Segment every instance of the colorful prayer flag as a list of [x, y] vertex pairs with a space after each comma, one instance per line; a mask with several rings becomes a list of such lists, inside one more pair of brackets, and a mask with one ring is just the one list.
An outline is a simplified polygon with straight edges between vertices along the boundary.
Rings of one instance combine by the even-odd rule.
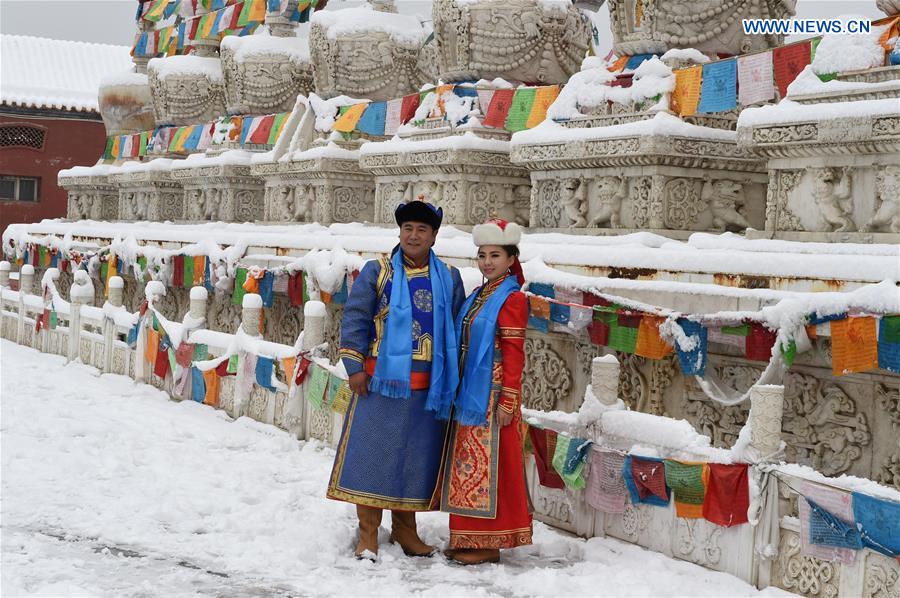
[[675, 88], [671, 95], [672, 109], [681, 116], [689, 116], [695, 114], [700, 100], [702, 71], [702, 64], [697, 66], [681, 69], [677, 69], [673, 71], [675, 76]]
[[369, 104], [358, 121], [356, 127], [359, 131], [372, 136], [380, 136], [384, 134], [386, 117], [387, 103], [383, 101]]
[[749, 487], [748, 466], [744, 464], [726, 464], [708, 463], [709, 473], [706, 493], [703, 505], [703, 518], [719, 526], [728, 527], [748, 522], [749, 496]]
[[386, 104], [386, 109], [384, 131], [384, 135], [389, 136], [393, 136], [401, 124], [401, 113], [404, 100], [401, 98], [389, 100]]
[[244, 295], [246, 291], [244, 289], [244, 284], [247, 278], [247, 269], [239, 267], [236, 269], [232, 297], [232, 303], [236, 305], [242, 305]]
[[261, 117], [258, 124], [250, 135], [249, 142], [255, 144], [267, 144], [271, 131], [275, 121], [275, 115], [273, 114]]
[[585, 499], [588, 504], [599, 511], [610, 513], [621, 513], [625, 511], [627, 489], [623, 477], [623, 468], [625, 456], [618, 453], [594, 450], [589, 457], [591, 465], [585, 493]]
[[737, 63], [736, 59], [729, 59], [703, 64], [702, 68], [700, 100], [697, 110], [702, 113], [721, 112], [736, 109]]
[[525, 127], [529, 129], [538, 125], [545, 120], [547, 111], [550, 105], [555, 101], [559, 94], [560, 89], [558, 85], [553, 85], [549, 86], [544, 86], [537, 88], [531, 110]]
[[272, 379], [274, 371], [274, 362], [272, 358], [263, 356], [258, 356], [255, 367], [255, 374], [256, 384], [272, 392], [276, 392], [276, 388], [272, 383]]
[[705, 372], [705, 368], [707, 360], [707, 329], [699, 323], [683, 318], [679, 318], [677, 322], [685, 336], [694, 342], [694, 347], [686, 351], [682, 349], [676, 341], [675, 348], [681, 369], [684, 375], [692, 375], [703, 376]]
[[831, 321], [832, 353], [833, 376], [840, 376], [848, 373], [861, 372], [878, 368], [878, 346], [876, 334], [876, 320], [872, 317], [849, 317], [842, 320]]
[[852, 494], [848, 492], [805, 481], [798, 481], [797, 489], [801, 495], [798, 502], [800, 525], [800, 545], [801, 553], [819, 559], [850, 564], [856, 561], [856, 550], [861, 549], [861, 539], [857, 533], [855, 544], [848, 545], [839, 535], [832, 534], [830, 523], [836, 523], [841, 520], [845, 523], [852, 523], [854, 519]]
[[665, 318], [654, 316], [646, 315], [641, 318], [638, 330], [635, 352], [637, 355], [654, 359], [661, 359], [672, 353], [673, 347], [662, 339], [659, 332], [659, 327], [665, 320]]
[[215, 407], [217, 407], [219, 403], [219, 376], [216, 369], [214, 369], [203, 372], [205, 387], [205, 391], [203, 403]]
[[708, 465], [704, 463], [689, 463], [672, 460], [665, 460], [665, 467], [666, 484], [672, 489], [677, 517], [686, 518], [703, 518], [703, 507], [708, 479]]
[[746, 339], [746, 358], [761, 361], [769, 361], [772, 356], [772, 351], [777, 338], [777, 332], [770, 330], [761, 324], [753, 322], [750, 327], [750, 332]]
[[314, 364], [309, 379], [309, 385], [307, 393], [307, 400], [315, 409], [321, 409], [323, 405], [323, 400], [329, 383], [330, 372], [321, 366]]
[[191, 399], [196, 402], [203, 403], [206, 397], [206, 383], [204, 373], [197, 368], [190, 368], [191, 374]]
[[348, 107], [339, 117], [335, 122], [332, 128], [336, 132], [349, 133], [353, 131], [358, 123], [367, 107], [368, 103], [359, 103]]
[[274, 145], [279, 137], [291, 113], [279, 113], [274, 115], [274, 119], [269, 136], [266, 142], [269, 145]]
[[482, 123], [486, 126], [497, 128], [504, 128], [506, 124], [507, 118], [514, 98], [515, 90], [509, 89], [499, 89], [494, 92], [490, 105], [486, 109], [486, 113]]
[[900, 315], [883, 315], [879, 322], [878, 345], [877, 353], [878, 355], [878, 364], [880, 368], [900, 374]]
[[420, 97], [418, 93], [413, 93], [402, 98], [400, 116], [400, 124], [405, 124], [413, 118], [420, 102]]
[[893, 558], [900, 557], [900, 503], [876, 498], [857, 492], [852, 492], [854, 519], [860, 530], [863, 544], [872, 550]]
[[533, 449], [533, 454], [540, 484], [546, 488], [565, 489], [565, 483], [552, 466], [552, 460], [555, 454], [557, 439], [557, 432], [529, 425], [528, 431]]
[[755, 103], [768, 101], [775, 98], [772, 63], [773, 58], [771, 50], [762, 53], [740, 56], [737, 60], [739, 102], [745, 107]]
[[519, 88], [515, 90], [512, 102], [510, 106], [505, 125], [506, 130], [513, 132], [524, 130], [527, 128], [527, 123], [535, 100], [536, 92], [536, 88]]
[[787, 88], [799, 74], [811, 61], [811, 48], [810, 41], [773, 48], [773, 59], [775, 80], [781, 99], [787, 95]]
[[662, 459], [639, 457], [628, 455], [625, 459], [623, 467], [623, 477], [631, 499], [632, 504], [636, 505], [641, 503], [656, 506], [667, 507], [669, 502], [669, 489], [666, 484], [665, 468]]
[[579, 438], [571, 438], [562, 434], [558, 434], [557, 443], [553, 456], [552, 465], [568, 487], [576, 489], [583, 489], [587, 483], [584, 476], [585, 461], [592, 442], [588, 440]]

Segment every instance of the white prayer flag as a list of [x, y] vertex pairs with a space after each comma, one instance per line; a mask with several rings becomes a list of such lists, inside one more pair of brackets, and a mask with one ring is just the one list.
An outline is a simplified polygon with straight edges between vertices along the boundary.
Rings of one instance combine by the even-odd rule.
[[775, 93], [773, 74], [772, 51], [738, 57], [738, 82], [739, 102], [744, 106], [774, 99]]
[[495, 91], [496, 90], [490, 89], [484, 90], [481, 89], [477, 90], [477, 97], [478, 95], [480, 109], [482, 114], [486, 115]]
[[208, 149], [212, 141], [213, 134], [212, 131], [214, 127], [209, 124], [211, 123], [206, 123], [201, 126], [203, 127], [200, 139], [198, 143], [197, 149], [202, 150]]
[[231, 5], [224, 9], [224, 11], [218, 21], [218, 32], [220, 33], [228, 29], [233, 18], [233, 14], [236, 8], [236, 5]]
[[387, 102], [384, 133], [387, 136], [393, 136], [396, 132], [400, 125], [400, 121], [402, 105], [402, 98], [398, 98]]

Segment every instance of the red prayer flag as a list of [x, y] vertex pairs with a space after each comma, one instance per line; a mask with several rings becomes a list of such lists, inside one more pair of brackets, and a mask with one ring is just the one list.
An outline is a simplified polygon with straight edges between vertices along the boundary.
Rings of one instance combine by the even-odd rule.
[[655, 496], [661, 500], [668, 501], [669, 497], [666, 484], [664, 464], [662, 461], [645, 460], [638, 457], [632, 457], [631, 465], [632, 469], [632, 477], [638, 493], [642, 500], [651, 495]]
[[156, 354], [154, 366], [154, 374], [164, 379], [169, 371], [170, 367], [168, 355], [168, 350], [160, 346]]
[[188, 40], [195, 40], [197, 31], [201, 19], [202, 18], [198, 16], [190, 20], [190, 28], [188, 36]]
[[761, 361], [769, 361], [771, 356], [772, 348], [776, 341], [776, 332], [768, 329], [758, 323], [752, 323], [750, 333], [746, 339], [746, 358]]
[[68, 272], [69, 268], [69, 260], [65, 259], [62, 259], [60, 263], [60, 268], [61, 272], [66, 273]]
[[566, 487], [562, 479], [552, 466], [552, 459], [555, 448], [557, 437], [556, 431], [548, 430], [529, 426], [529, 434], [532, 443], [535, 462], [540, 484], [544, 487], [562, 489]]
[[609, 343], [609, 336], [610, 328], [608, 324], [597, 320], [593, 320], [588, 329], [590, 338], [592, 343], [598, 345], [607, 346]]
[[303, 274], [301, 270], [290, 275], [288, 281], [288, 289], [287, 291], [290, 304], [294, 306], [299, 306], [303, 305]]
[[811, 60], [811, 43], [807, 42], [778, 47], [773, 49], [773, 65], [775, 81], [781, 98], [786, 97], [788, 87]]
[[173, 255], [173, 271], [172, 286], [179, 287], [183, 286], [184, 274], [184, 255]]
[[617, 317], [617, 324], [620, 326], [630, 328], [639, 328], [641, 321], [642, 317], [640, 314], [628, 313], [620, 313]]
[[709, 477], [705, 499], [703, 506], [703, 517], [710, 522], [721, 526], [728, 527], [748, 522], [747, 512], [749, 507], [749, 491], [748, 468], [747, 464], [723, 464], [709, 463]]
[[607, 307], [611, 305], [611, 303], [599, 296], [589, 292], [584, 292], [582, 302], [584, 306], [591, 307], [598, 306]]
[[227, 371], [229, 362], [229, 359], [224, 359], [215, 369], [216, 373], [219, 377], [232, 376], [236, 374], [230, 373]]
[[400, 117], [400, 123], [405, 124], [414, 117], [416, 110], [419, 106], [420, 98], [418, 93], [414, 93], [403, 97], [401, 106]]
[[194, 345], [186, 342], [182, 342], [176, 351], [175, 357], [177, 364], [183, 367], [190, 367], [192, 360], [194, 348]]
[[311, 361], [305, 357], [301, 357], [297, 370], [294, 382], [298, 386], [304, 382], [308, 374]]
[[495, 91], [492, 98], [483, 122], [484, 125], [496, 128], [504, 128], [509, 111], [511, 106], [515, 91], [511, 89], [500, 89]]
[[263, 117], [256, 129], [250, 137], [250, 142], [256, 144], [267, 144], [272, 127], [274, 123], [275, 115], [273, 114]]

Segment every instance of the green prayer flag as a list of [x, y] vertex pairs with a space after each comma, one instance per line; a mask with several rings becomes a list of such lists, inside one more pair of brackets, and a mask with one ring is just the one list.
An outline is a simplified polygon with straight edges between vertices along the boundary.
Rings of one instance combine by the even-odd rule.
[[607, 308], [602, 308], [599, 306], [593, 306], [593, 320], [607, 324], [611, 324], [617, 321], [617, 314], [614, 312], [607, 311]]
[[341, 385], [342, 379], [337, 376], [330, 376], [327, 391], [327, 397], [328, 405], [331, 406], [333, 405], [338, 391]]
[[102, 261], [100, 269], [100, 280], [105, 282], [107, 280], [109, 263], [108, 261]]
[[177, 363], [176, 362], [175, 351], [173, 348], [169, 347], [167, 351], [168, 360], [169, 360], [170, 369], [174, 377], [174, 371], [175, 373]]
[[144, 256], [138, 256], [137, 262], [140, 268], [140, 273], [142, 277], [146, 280], [149, 274], [147, 270], [147, 258]]
[[239, 358], [238, 354], [234, 354], [229, 357], [227, 368], [226, 367], [226, 372], [230, 374], [236, 374], [238, 370], [238, 366]]
[[50, 314], [50, 319], [49, 323], [50, 329], [54, 329], [57, 327], [58, 323], [58, 315], [56, 311], [51, 311]]
[[583, 460], [579, 459], [575, 466], [571, 471], [567, 471], [566, 466], [566, 459], [569, 457], [571, 444], [574, 440], [577, 442], [584, 442], [580, 439], [573, 439], [563, 434], [558, 434], [556, 447], [552, 460], [552, 465], [568, 487], [576, 489], [583, 489], [586, 485], [586, 481], [583, 474], [584, 472], [585, 464]]
[[818, 46], [823, 38], [819, 37], [818, 38], [814, 38], [810, 40], [810, 63], [812, 63], [815, 57], [817, 50]]
[[233, 292], [232, 297], [232, 302], [237, 305], [242, 305], [242, 302], [245, 292], [243, 285], [247, 277], [247, 268], [237, 268], [235, 275]]
[[886, 315], [882, 317], [882, 326], [881, 328], [882, 334], [879, 340], [883, 343], [900, 343], [900, 315]]
[[303, 270], [302, 274], [303, 280], [303, 294], [302, 296], [304, 304], [310, 300], [309, 295], [309, 281], [307, 272]]
[[721, 333], [730, 335], [739, 336], [749, 336], [750, 332], [750, 324], [748, 323], [735, 326], [725, 326], [721, 327]]
[[103, 156], [105, 160], [106, 159], [112, 159], [112, 151], [114, 140], [114, 136], [107, 137], [107, 141]]
[[194, 271], [194, 263], [193, 256], [184, 256], [183, 279], [183, 288], [189, 288], [193, 287]]
[[818, 74], [819, 79], [823, 82], [827, 82], [836, 79], [837, 74], [835, 73], [830, 73], [826, 74]]
[[240, 28], [248, 24], [252, 5], [252, 0], [246, 0], [243, 4], [243, 9], [242, 9], [238, 19], [237, 24]]
[[159, 332], [160, 330], [160, 324], [158, 319], [155, 313], [154, 313], [152, 317], [152, 327], [154, 331]]
[[308, 402], [318, 409], [322, 408], [323, 404], [323, 398], [329, 385], [330, 372], [317, 364], [313, 364], [311, 373], [308, 379], [309, 385], [306, 398]]
[[636, 349], [637, 340], [639, 328], [619, 326], [617, 320], [610, 323], [610, 328], [608, 346], [613, 349], [627, 353], [634, 353]]
[[267, 140], [267, 144], [274, 145], [277, 141], [277, 137], [280, 131], [284, 125], [284, 121], [289, 117], [289, 113], [280, 113], [275, 116], [275, 118]]
[[791, 367], [793, 365], [796, 355], [797, 349], [795, 341], [792, 339], [786, 349], [782, 344], [780, 347], [781, 352], [784, 361], [787, 367]]
[[511, 132], [524, 131], [535, 99], [536, 88], [519, 88], [515, 92], [508, 114], [505, 129]]
[[147, 147], [149, 139], [149, 134], [146, 130], [140, 133], [140, 139], [139, 156], [145, 156], [147, 151]]
[[44, 266], [46, 262], [47, 258], [47, 256], [48, 248], [42, 245], [40, 246], [39, 255], [39, 265]]
[[194, 347], [192, 357], [192, 361], [204, 361], [208, 359], [208, 345], [204, 344], [195, 344]]
[[705, 497], [706, 488], [703, 482], [703, 464], [683, 463], [672, 460], [664, 460], [664, 466], [666, 483], [673, 491], [676, 503], [682, 503], [688, 505], [703, 505]]

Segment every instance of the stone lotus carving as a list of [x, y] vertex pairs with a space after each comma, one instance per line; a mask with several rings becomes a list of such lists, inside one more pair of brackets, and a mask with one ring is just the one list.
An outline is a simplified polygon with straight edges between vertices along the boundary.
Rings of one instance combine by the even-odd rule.
[[[392, 99], [416, 91], [425, 83], [431, 80], [430, 67], [423, 72], [420, 55], [426, 33], [418, 21], [407, 15], [394, 14], [391, 1], [374, 6], [333, 11], [334, 17], [339, 22], [342, 12], [351, 11], [365, 23], [367, 12], [373, 23], [371, 30], [350, 30], [332, 35], [327, 31], [335, 23], [320, 13], [314, 14], [310, 30], [310, 52], [315, 68], [315, 89], [320, 95], [333, 96], [342, 94], [378, 101]], [[395, 36], [380, 25], [392, 21], [397, 28], [408, 27], [413, 23], [422, 34], [420, 40], [412, 30], [405, 36]]]
[[888, 165], [877, 171], [876, 178], [877, 199], [875, 215], [860, 229], [864, 232], [886, 228], [894, 233], [900, 233], [900, 165]]
[[296, 47], [305, 41], [297, 37], [279, 38], [268, 36], [250, 36], [246, 37], [228, 36], [221, 45], [221, 55], [227, 110], [229, 114], [265, 114], [289, 111], [293, 108], [298, 94], [309, 95], [313, 90], [313, 67], [307, 56], [304, 61], [305, 49]]
[[703, 0], [699, 1], [675, 0], [660, 2], [653, 0], [609, 0], [610, 23], [614, 40], [614, 50], [618, 56], [652, 53], [661, 54], [671, 48], [692, 47], [706, 53], [741, 54], [783, 44], [783, 35], [744, 35], [742, 28], [741, 18], [788, 18], [794, 15], [796, 0]]
[[154, 116], [157, 126], [166, 125], [184, 125], [211, 121], [225, 113], [225, 89], [219, 58], [192, 56], [174, 56], [152, 59], [148, 64], [148, 72], [153, 102]]
[[578, 69], [589, 45], [590, 23], [573, 5], [552, 7], [536, 0], [481, 0], [473, 2], [458, 2], [454, 0], [437, 0], [431, 4], [441, 79], [447, 81], [453, 81], [502, 78], [512, 80], [550, 84], [563, 83]]
[[812, 195], [815, 203], [825, 223], [826, 230], [839, 232], [854, 231], [856, 227], [851, 217], [852, 206], [847, 202], [851, 194], [850, 187], [852, 179], [852, 169], [848, 167], [841, 168], [839, 180], [834, 168], [827, 167], [811, 167], [807, 169], [812, 178]]

